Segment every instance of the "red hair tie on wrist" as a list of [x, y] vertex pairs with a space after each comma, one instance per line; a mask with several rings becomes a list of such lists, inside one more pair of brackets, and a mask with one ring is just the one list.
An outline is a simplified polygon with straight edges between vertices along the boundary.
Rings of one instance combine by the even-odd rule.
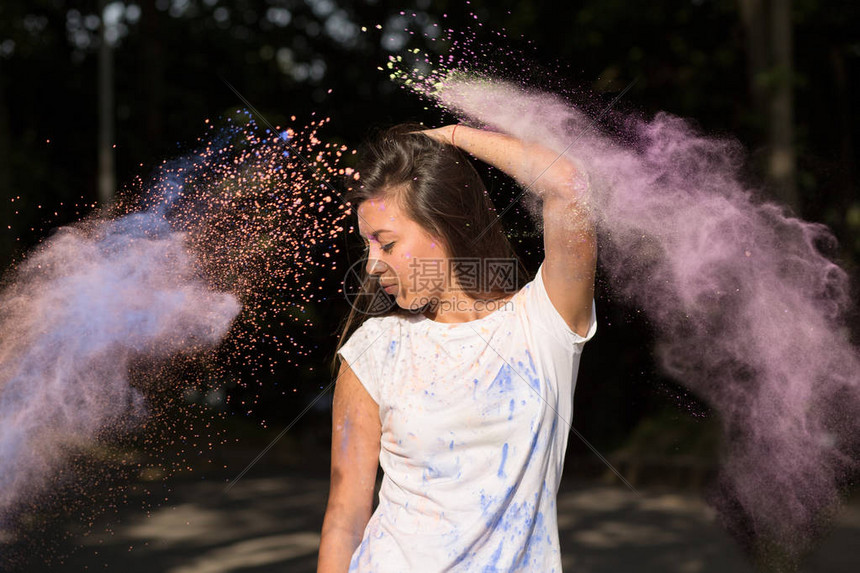
[[455, 146], [456, 148], [456, 145], [454, 141], [454, 135], [456, 131], [456, 129], [459, 125], [460, 124], [455, 124], [454, 128], [452, 130], [451, 140], [452, 146]]

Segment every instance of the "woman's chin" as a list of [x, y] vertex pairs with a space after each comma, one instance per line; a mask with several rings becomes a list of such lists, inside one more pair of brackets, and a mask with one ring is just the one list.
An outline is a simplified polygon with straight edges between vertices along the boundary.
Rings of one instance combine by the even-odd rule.
[[404, 300], [400, 295], [399, 291], [395, 296], [395, 302], [399, 307], [412, 312], [416, 312], [422, 309], [423, 305], [419, 303], [418, 299], [414, 297], [409, 298]]
[[402, 296], [401, 298], [400, 293], [399, 291], [393, 294], [389, 295], [391, 299], [393, 299], [394, 303], [401, 308], [408, 310], [410, 307], [408, 303], [410, 301], [404, 301]]

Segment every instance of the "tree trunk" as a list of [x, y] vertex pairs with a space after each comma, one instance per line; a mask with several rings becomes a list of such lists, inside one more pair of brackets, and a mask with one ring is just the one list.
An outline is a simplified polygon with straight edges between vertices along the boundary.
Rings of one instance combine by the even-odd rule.
[[107, 36], [107, 26], [105, 20], [105, 8], [108, 0], [100, 0], [99, 5], [101, 21], [100, 30], [100, 43], [98, 61], [98, 120], [99, 124], [98, 151], [99, 170], [98, 175], [98, 197], [102, 205], [108, 205], [113, 198], [115, 189], [114, 140], [114, 117], [115, 113], [113, 75], [113, 58], [112, 49]]
[[761, 120], [767, 140], [766, 180], [778, 198], [788, 205], [799, 215], [801, 206], [796, 184], [796, 163], [794, 143], [793, 58], [792, 43], [791, 0], [739, 0], [739, 7], [745, 32], [747, 53], [749, 90], [755, 116]]
[[769, 31], [766, 25], [765, 10], [765, 0], [739, 0], [740, 10], [745, 33], [747, 56], [747, 67], [749, 91], [756, 118], [765, 118], [767, 109], [767, 98], [766, 85], [762, 78], [769, 65]]
[[162, 139], [162, 116], [161, 109], [163, 98], [163, 47], [160, 36], [158, 11], [155, 4], [155, 0], [144, 0], [141, 4], [141, 30], [142, 66], [140, 78], [142, 82], [143, 103], [146, 115], [146, 123], [145, 127], [146, 143], [150, 146], [160, 144]]
[[775, 190], [782, 200], [794, 209], [795, 213], [800, 214], [801, 207], [796, 184], [796, 164], [794, 144], [794, 117], [792, 35], [791, 12], [791, 0], [771, 0], [771, 48], [774, 79], [771, 94], [769, 125], [770, 158], [768, 174]]

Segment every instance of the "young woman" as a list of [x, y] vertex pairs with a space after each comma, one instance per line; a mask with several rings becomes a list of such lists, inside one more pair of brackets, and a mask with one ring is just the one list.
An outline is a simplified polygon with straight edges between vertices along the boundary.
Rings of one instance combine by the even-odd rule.
[[[359, 168], [360, 184], [346, 196], [357, 212], [358, 229], [368, 248], [366, 266], [369, 293], [394, 297], [390, 310], [371, 314], [352, 309], [338, 347], [341, 363], [334, 396], [331, 486], [321, 537], [318, 572], [562, 571], [555, 504], [572, 416], [573, 394], [583, 344], [595, 334], [594, 285], [596, 242], [587, 207], [587, 178], [571, 161], [540, 145], [502, 134], [458, 125], [429, 130], [403, 124], [385, 132], [366, 146]], [[520, 288], [516, 279], [523, 269], [503, 233], [485, 189], [467, 154], [505, 171], [533, 193], [533, 204], [542, 210], [545, 256], [534, 278]], [[372, 503], [379, 464], [384, 473], [376, 511]]]

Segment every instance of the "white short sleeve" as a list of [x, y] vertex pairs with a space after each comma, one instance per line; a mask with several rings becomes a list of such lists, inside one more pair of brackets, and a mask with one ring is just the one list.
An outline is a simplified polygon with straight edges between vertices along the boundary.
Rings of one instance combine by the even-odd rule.
[[545, 262], [541, 262], [534, 279], [531, 296], [533, 302], [532, 307], [537, 315], [535, 322], [541, 328], [549, 332], [562, 343], [576, 345], [580, 348], [595, 335], [597, 327], [595, 302], [592, 298], [591, 318], [588, 331], [584, 337], [573, 331], [552, 303], [546, 290], [542, 270]]
[[379, 405], [379, 389], [381, 378], [381, 371], [382, 365], [379, 360], [380, 355], [379, 348], [384, 348], [385, 340], [380, 340], [382, 332], [378, 318], [368, 318], [359, 328], [354, 331], [343, 345], [337, 352], [348, 364], [374, 401]]

